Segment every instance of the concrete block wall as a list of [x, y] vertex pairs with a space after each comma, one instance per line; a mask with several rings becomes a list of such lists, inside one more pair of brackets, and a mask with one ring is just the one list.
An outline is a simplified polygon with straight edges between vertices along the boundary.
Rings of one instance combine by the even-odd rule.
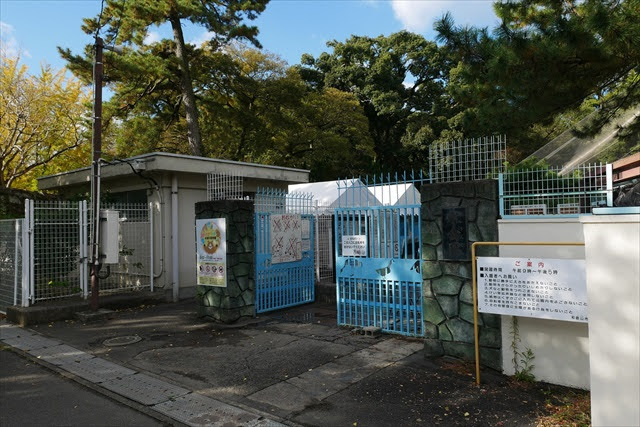
[[[470, 244], [476, 241], [498, 241], [497, 219], [499, 214], [497, 181], [493, 180], [431, 184], [421, 188], [422, 206], [422, 240], [423, 316], [425, 335], [425, 352], [427, 356], [436, 356], [449, 355], [470, 360], [475, 359], [474, 342], [472, 285], [471, 253]], [[468, 248], [466, 260], [449, 260], [445, 258], [443, 227], [443, 210], [451, 208], [464, 208], [467, 222], [467, 240]], [[498, 370], [502, 370], [501, 357], [501, 327], [500, 316], [491, 314], [479, 313], [479, 331], [480, 353], [482, 364]], [[498, 250], [494, 247], [482, 247], [477, 254], [481, 256], [497, 256]]]
[[224, 201], [199, 202], [195, 204], [195, 219], [216, 218], [226, 218], [227, 258], [227, 287], [218, 287], [198, 285], [196, 289], [196, 298], [199, 316], [226, 323], [232, 323], [243, 317], [253, 317], [255, 313], [255, 296], [254, 225], [254, 206], [253, 201], [230, 200]]

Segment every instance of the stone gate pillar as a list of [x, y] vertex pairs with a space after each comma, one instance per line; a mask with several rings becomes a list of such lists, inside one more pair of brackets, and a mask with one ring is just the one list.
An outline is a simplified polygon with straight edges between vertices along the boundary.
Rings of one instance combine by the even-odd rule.
[[231, 323], [242, 317], [255, 317], [255, 285], [254, 276], [255, 272], [254, 237], [254, 201], [238, 200], [227, 200], [223, 201], [215, 201], [199, 202], [195, 204], [195, 219], [226, 218], [226, 251], [227, 287], [197, 285], [196, 295], [198, 315], [227, 323]]
[[[423, 303], [423, 318], [425, 334], [425, 353], [427, 357], [447, 355], [474, 360], [474, 340], [471, 257], [471, 244], [476, 241], [498, 241], [498, 183], [494, 180], [445, 183], [423, 185], [421, 190]], [[479, 335], [481, 363], [501, 371], [501, 336], [499, 315], [479, 313]], [[498, 256], [498, 247], [479, 247], [478, 256]]]

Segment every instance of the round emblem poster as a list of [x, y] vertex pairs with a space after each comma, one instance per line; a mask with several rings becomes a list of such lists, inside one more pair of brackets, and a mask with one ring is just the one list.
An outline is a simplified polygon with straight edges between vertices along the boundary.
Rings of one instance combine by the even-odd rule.
[[226, 223], [224, 218], [214, 218], [210, 219], [200, 219], [196, 220], [196, 244], [197, 266], [197, 284], [201, 285], [226, 287]]

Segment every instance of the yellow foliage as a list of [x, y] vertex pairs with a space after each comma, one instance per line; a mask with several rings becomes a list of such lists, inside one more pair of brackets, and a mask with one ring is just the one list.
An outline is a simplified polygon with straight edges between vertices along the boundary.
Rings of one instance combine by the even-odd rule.
[[19, 58], [3, 57], [0, 66], [0, 188], [16, 188], [28, 190], [36, 190], [36, 176], [55, 173], [76, 168], [89, 164], [91, 125], [88, 107], [89, 96], [77, 79], [65, 77], [65, 69], [54, 72], [47, 66], [42, 66], [38, 76], [29, 74], [26, 66], [20, 64]]

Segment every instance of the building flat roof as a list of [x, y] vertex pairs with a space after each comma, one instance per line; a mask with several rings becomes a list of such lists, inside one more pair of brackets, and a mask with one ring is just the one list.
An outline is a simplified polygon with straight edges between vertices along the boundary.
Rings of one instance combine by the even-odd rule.
[[[234, 161], [160, 152], [153, 152], [107, 163], [101, 165], [101, 178], [106, 179], [120, 177], [134, 174], [132, 165], [144, 172], [175, 172], [200, 174], [217, 173], [238, 175], [249, 178], [280, 181], [290, 183], [303, 183], [309, 180], [309, 170]], [[91, 172], [91, 166], [37, 178], [39, 190], [51, 190], [90, 182]]]

